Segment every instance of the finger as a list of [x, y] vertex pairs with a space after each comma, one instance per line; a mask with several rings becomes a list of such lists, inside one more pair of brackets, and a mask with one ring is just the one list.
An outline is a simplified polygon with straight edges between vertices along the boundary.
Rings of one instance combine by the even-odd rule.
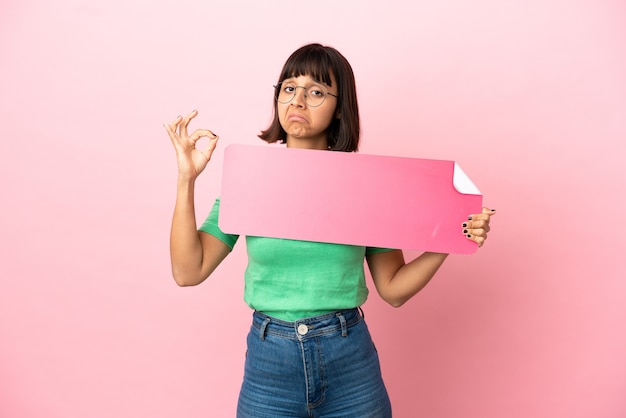
[[490, 209], [486, 208], [482, 208], [482, 213], [480, 214], [473, 214], [469, 216], [468, 215], [468, 220], [471, 221], [483, 220], [488, 222], [490, 221], [490, 217], [495, 214], [495, 210]]
[[190, 138], [194, 143], [198, 140], [203, 137], [207, 137], [211, 139], [213, 139], [218, 138], [217, 137], [212, 131], [204, 129], [199, 129], [195, 131], [191, 134]]
[[218, 142], [219, 138], [216, 134], [214, 136], [210, 138], [205, 149], [201, 152], [209, 161], [211, 158], [212, 154], [216, 147]]
[[173, 121], [171, 125], [174, 127], [177, 127], [182, 120], [182, 116], [178, 115], [174, 121]]
[[467, 217], [468, 221], [484, 221], [489, 222], [490, 220], [490, 214], [473, 214]]
[[464, 228], [462, 231], [463, 234], [467, 236], [467, 235], [471, 235], [473, 236], [486, 238], [488, 231], [488, 230], [480, 228]]
[[481, 235], [475, 235], [470, 233], [466, 233], [468, 234], [465, 234], [466, 238], [477, 243], [479, 247], [483, 246], [487, 238], [487, 234]]
[[171, 128], [174, 133], [176, 133], [178, 129], [178, 127], [182, 120], [182, 116], [179, 115], [170, 125]]
[[469, 216], [468, 215], [468, 220], [486, 220], [488, 221], [492, 215], [496, 213], [495, 209], [491, 209], [483, 207], [482, 209], [482, 213], [480, 214], [473, 214]]
[[178, 135], [177, 135], [175, 126], [176, 122], [175, 120], [173, 124], [169, 124], [165, 123], [163, 125], [165, 128], [173, 144], [176, 145], [179, 141]]
[[194, 110], [191, 112], [182, 119], [180, 126], [180, 133], [181, 137], [186, 137], [188, 136], [188, 132], [187, 128], [190, 122], [197, 114], [197, 110]]
[[482, 228], [489, 232], [490, 215], [482, 214], [476, 214], [468, 216], [468, 221], [462, 223], [462, 227], [465, 228], [475, 229]]
[[467, 229], [483, 229], [487, 232], [491, 231], [490, 230], [490, 227], [489, 220], [484, 220], [480, 220], [472, 221], [468, 221], [461, 224], [462, 228]]

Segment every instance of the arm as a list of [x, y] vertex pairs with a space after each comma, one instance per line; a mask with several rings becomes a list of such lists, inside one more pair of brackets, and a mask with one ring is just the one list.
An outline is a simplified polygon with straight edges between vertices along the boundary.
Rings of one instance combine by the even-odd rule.
[[[194, 201], [194, 192], [195, 180], [206, 166], [218, 141], [218, 137], [208, 130], [196, 130], [190, 136], [187, 131], [187, 127], [191, 119], [196, 116], [198, 112], [194, 111], [184, 118], [179, 116], [172, 124], [164, 124], [176, 151], [178, 166], [178, 176], [176, 202], [172, 222], [170, 238], [170, 252], [173, 278], [179, 286], [191, 286], [199, 284], [206, 279], [230, 252], [230, 248], [220, 240], [211, 235], [197, 231]], [[202, 137], [209, 137], [209, 142], [205, 150], [201, 151], [196, 148], [196, 142]]]
[[426, 286], [443, 263], [448, 254], [426, 252], [408, 263], [405, 263], [403, 254], [400, 249], [386, 252], [371, 254], [367, 256], [367, 262], [376, 288], [379, 294], [386, 302], [395, 307], [399, 307]]
[[[416, 258], [409, 263], [405, 263], [402, 251], [398, 250], [384, 252], [367, 255], [366, 259], [376, 288], [381, 297], [392, 306], [397, 307], [402, 305], [426, 286], [446, 259], [448, 254], [426, 252]], [[490, 218], [496, 212], [484, 207], [482, 213], [470, 216], [461, 226], [461, 231], [467, 238], [476, 242], [480, 248], [484, 243], [490, 228], [489, 224]]]

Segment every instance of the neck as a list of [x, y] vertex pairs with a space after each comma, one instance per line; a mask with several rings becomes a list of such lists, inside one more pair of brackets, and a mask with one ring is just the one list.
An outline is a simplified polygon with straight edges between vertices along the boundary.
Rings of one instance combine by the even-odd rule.
[[288, 148], [314, 149], [321, 150], [328, 150], [328, 144], [326, 136], [321, 137], [317, 138], [300, 138], [289, 136], [288, 135], [286, 143]]

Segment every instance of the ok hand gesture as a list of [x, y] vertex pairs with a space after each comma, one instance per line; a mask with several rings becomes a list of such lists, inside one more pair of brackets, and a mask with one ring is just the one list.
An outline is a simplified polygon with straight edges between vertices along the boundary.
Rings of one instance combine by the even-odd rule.
[[[209, 161], [217, 143], [219, 137], [209, 130], [205, 129], [197, 129], [190, 136], [188, 133], [188, 126], [190, 122], [198, 113], [195, 109], [185, 117], [179, 116], [170, 124], [163, 124], [175, 148], [177, 157], [179, 176], [186, 180], [194, 180], [204, 169]], [[196, 142], [203, 137], [209, 138], [208, 144], [204, 150], [200, 150], [196, 148]]]

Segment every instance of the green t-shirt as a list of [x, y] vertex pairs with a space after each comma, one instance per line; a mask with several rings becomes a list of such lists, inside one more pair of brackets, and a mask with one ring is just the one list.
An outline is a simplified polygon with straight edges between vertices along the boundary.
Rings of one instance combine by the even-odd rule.
[[[364, 268], [364, 258], [366, 254], [389, 250], [368, 247], [250, 236], [246, 236], [248, 263], [245, 273], [244, 300], [251, 308], [280, 319], [290, 321], [323, 314], [337, 310], [358, 307], [366, 301], [368, 293], [365, 281]], [[224, 234], [218, 226], [220, 200], [218, 198], [200, 230], [218, 238], [232, 249], [238, 239], [238, 235]]]

